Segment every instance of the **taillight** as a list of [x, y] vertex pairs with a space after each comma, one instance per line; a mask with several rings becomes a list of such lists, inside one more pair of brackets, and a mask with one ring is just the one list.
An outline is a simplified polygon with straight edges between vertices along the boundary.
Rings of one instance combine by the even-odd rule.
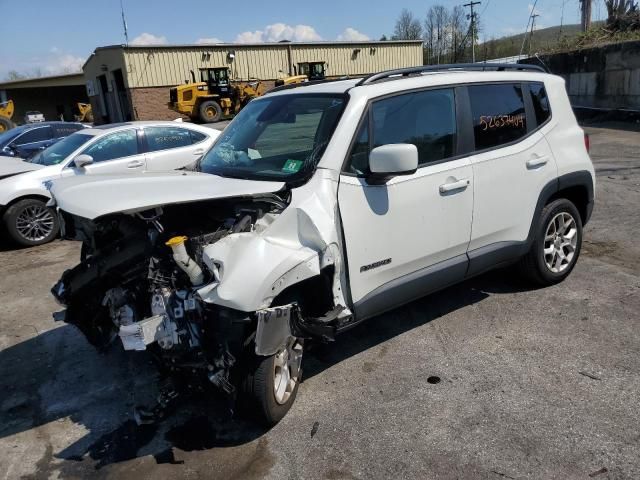
[[590, 151], [590, 139], [589, 134], [585, 133], [584, 136], [584, 140], [586, 149], [589, 154]]

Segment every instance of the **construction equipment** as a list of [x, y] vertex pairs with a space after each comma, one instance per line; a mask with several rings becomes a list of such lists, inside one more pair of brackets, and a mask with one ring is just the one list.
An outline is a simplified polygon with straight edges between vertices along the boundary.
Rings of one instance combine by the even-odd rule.
[[91, 104], [78, 102], [76, 105], [77, 112], [74, 116], [77, 122], [93, 122], [94, 120]]
[[244, 82], [237, 82], [232, 83], [229, 77], [230, 69], [226, 67], [200, 68], [200, 82], [196, 82], [195, 75], [191, 70], [192, 82], [177, 86], [170, 89], [170, 100], [168, 104], [169, 108], [181, 114], [188, 116], [194, 121], [199, 121], [205, 123], [217, 122], [223, 118], [235, 115], [252, 99], [263, 95], [266, 90], [260, 81]]
[[9, 100], [4, 102], [0, 102], [0, 132], [4, 132], [13, 128], [16, 126], [11, 120], [14, 112], [14, 104], [12, 100]]
[[310, 81], [324, 80], [326, 77], [325, 72], [326, 62], [304, 62], [298, 64], [298, 68], [299, 74], [282, 78], [276, 80], [275, 85], [276, 87], [302, 83]]

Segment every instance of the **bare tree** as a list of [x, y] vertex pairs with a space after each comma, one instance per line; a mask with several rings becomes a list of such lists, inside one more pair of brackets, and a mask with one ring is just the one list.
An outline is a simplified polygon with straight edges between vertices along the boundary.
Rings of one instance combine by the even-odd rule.
[[27, 78], [27, 76], [15, 70], [12, 70], [7, 73], [6, 77], [6, 81], [15, 81], [22, 80]]
[[420, 40], [422, 37], [422, 27], [419, 20], [407, 9], [403, 9], [395, 25], [394, 32], [392, 39], [397, 40]]
[[605, 0], [605, 4], [608, 12], [608, 16], [611, 20], [611, 18], [624, 16], [636, 11], [637, 11], [638, 7], [637, 3], [633, 0]]

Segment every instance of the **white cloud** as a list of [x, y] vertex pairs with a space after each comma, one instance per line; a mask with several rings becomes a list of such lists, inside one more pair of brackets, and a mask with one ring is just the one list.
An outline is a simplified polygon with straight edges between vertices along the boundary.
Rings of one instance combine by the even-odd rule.
[[141, 46], [148, 45], [159, 45], [168, 44], [166, 36], [157, 36], [150, 33], [145, 32], [138, 36], [133, 39], [130, 43], [132, 45], [137, 45]]
[[338, 41], [367, 41], [371, 38], [364, 34], [353, 28], [347, 27], [337, 38]]
[[53, 75], [69, 73], [76, 73], [82, 71], [82, 66], [85, 62], [87, 58], [80, 57], [61, 50], [55, 46], [50, 47], [50, 54], [41, 63], [42, 69], [42, 73], [46, 75]]
[[201, 38], [197, 39], [195, 43], [198, 44], [219, 44], [224, 43], [224, 41], [218, 38], [214, 37], [209, 37], [205, 38]]
[[237, 43], [250, 43], [277, 42], [285, 40], [303, 42], [319, 41], [323, 38], [317, 33], [313, 27], [306, 25], [298, 25], [292, 26], [282, 23], [278, 23], [266, 26], [264, 30], [248, 31], [239, 34], [234, 41]]

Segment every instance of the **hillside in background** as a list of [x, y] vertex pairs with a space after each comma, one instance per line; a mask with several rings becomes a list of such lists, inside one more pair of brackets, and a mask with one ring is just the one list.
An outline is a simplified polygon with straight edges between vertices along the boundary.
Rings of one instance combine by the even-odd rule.
[[[582, 34], [581, 29], [579, 24], [556, 26], [541, 29], [534, 31], [532, 48], [531, 53], [542, 52], [557, 50], [560, 45], [566, 44], [577, 38]], [[481, 60], [517, 56], [520, 52], [526, 35], [526, 40], [523, 52], [526, 55], [529, 51], [529, 33], [525, 34], [524, 33], [496, 39], [492, 39], [477, 46], [476, 54]], [[596, 28], [601, 25], [601, 22], [597, 22], [593, 24]]]

